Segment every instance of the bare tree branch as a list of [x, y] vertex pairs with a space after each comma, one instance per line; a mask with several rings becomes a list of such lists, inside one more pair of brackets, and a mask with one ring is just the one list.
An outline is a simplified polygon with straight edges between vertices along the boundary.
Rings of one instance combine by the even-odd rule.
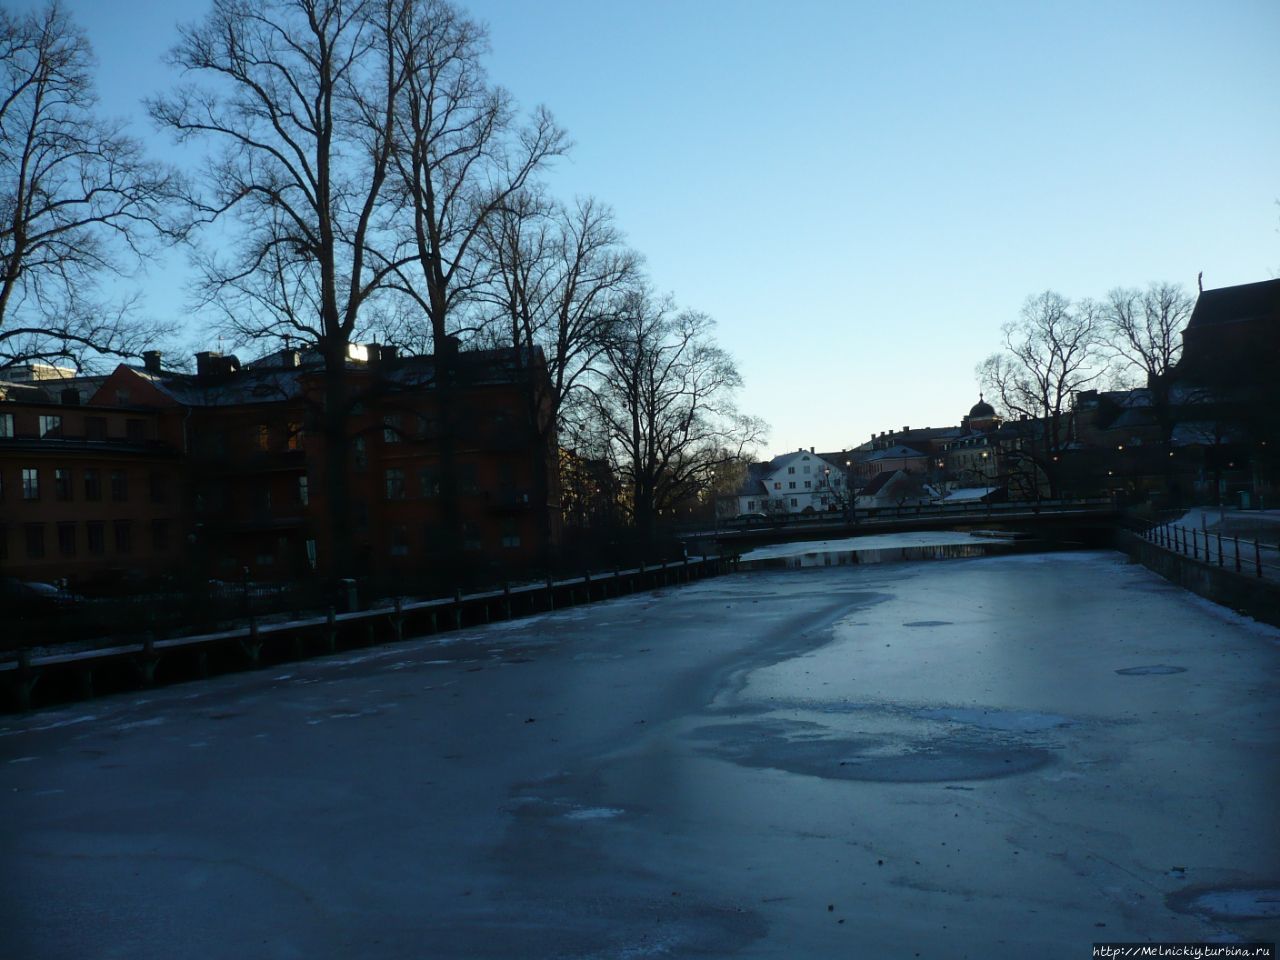
[[94, 61], [88, 39], [56, 2], [18, 17], [0, 8], [0, 366], [35, 360], [69, 360], [83, 367], [104, 355], [132, 356], [172, 330], [134, 318], [135, 297], [109, 304], [99, 289], [103, 276], [125, 276], [130, 267], [140, 267], [158, 239], [181, 238], [185, 229], [170, 213], [182, 183], [172, 170], [146, 158], [140, 145], [118, 125], [98, 118], [91, 73]]

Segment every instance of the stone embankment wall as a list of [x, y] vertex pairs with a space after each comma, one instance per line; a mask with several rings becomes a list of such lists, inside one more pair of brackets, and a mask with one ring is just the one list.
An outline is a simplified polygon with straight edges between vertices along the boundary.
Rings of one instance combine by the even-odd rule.
[[1280, 627], [1280, 582], [1260, 577], [1251, 572], [1240, 572], [1182, 555], [1153, 543], [1130, 531], [1120, 530], [1117, 534], [1117, 547], [1132, 558], [1168, 580], [1215, 602], [1229, 607], [1260, 621]]

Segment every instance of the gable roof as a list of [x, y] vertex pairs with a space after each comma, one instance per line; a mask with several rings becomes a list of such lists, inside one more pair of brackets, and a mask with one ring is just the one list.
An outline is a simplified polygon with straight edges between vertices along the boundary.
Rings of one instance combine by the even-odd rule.
[[893, 479], [901, 474], [905, 476], [904, 470], [894, 470], [892, 471], [883, 471], [879, 473], [860, 490], [858, 492], [858, 496], [874, 496], [879, 494]]

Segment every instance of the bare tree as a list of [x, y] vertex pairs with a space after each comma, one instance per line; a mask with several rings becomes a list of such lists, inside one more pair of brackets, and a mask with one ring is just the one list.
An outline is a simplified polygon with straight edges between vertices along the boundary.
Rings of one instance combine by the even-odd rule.
[[[544, 501], [550, 466], [545, 460], [575, 403], [606, 345], [626, 294], [639, 280], [639, 256], [625, 247], [610, 210], [592, 198], [578, 199], [572, 207], [546, 201], [537, 191], [525, 190], [515, 195], [489, 219], [481, 233], [480, 251], [490, 277], [480, 296], [494, 311], [492, 331], [495, 341], [514, 350], [517, 364], [543, 366], [547, 375], [533, 378], [528, 398], [530, 419], [538, 433], [533, 466], [540, 502]], [[549, 529], [544, 541], [550, 543]]]
[[139, 143], [125, 134], [122, 125], [99, 118], [91, 71], [95, 61], [87, 38], [55, 1], [39, 10], [18, 16], [0, 8], [0, 368], [28, 361], [66, 359], [82, 366], [103, 355], [136, 356], [171, 328], [133, 319], [133, 297], [112, 304], [99, 285], [104, 277], [124, 275], [131, 265], [140, 266], [156, 237], [175, 237], [182, 232], [168, 214], [179, 184], [173, 171], [146, 158]]
[[746, 449], [763, 438], [764, 423], [738, 413], [733, 396], [742, 381], [730, 357], [711, 340], [712, 321], [706, 315], [688, 311], [677, 312], [671, 302], [642, 291], [633, 293], [606, 348], [604, 374], [595, 394], [594, 411], [608, 433], [610, 459], [627, 492], [630, 517], [643, 541], [652, 541], [660, 513], [710, 487], [715, 467], [743, 458]]
[[1009, 421], [1000, 439], [1007, 459], [1021, 461], [1047, 480], [1051, 496], [1060, 495], [1061, 457], [1071, 438], [1069, 419], [1072, 396], [1096, 381], [1103, 373], [1100, 360], [1101, 311], [1097, 304], [1086, 300], [1075, 304], [1051, 290], [1026, 300], [1019, 320], [1003, 326], [1004, 350], [987, 358], [977, 368], [977, 376], [986, 389], [998, 397]]
[[205, 303], [219, 307], [237, 339], [298, 342], [312, 346], [325, 359], [324, 399], [317, 412], [324, 438], [332, 556], [326, 566], [337, 573], [350, 557], [346, 416], [354, 402], [345, 375], [350, 346], [367, 320], [367, 310], [388, 277], [399, 266], [385, 222], [384, 193], [391, 170], [395, 109], [407, 70], [389, 36], [409, 11], [411, 0], [214, 0], [212, 12], [201, 23], [183, 28], [170, 60], [187, 75], [200, 78], [148, 103], [154, 119], [182, 140], [205, 139], [219, 148], [204, 169], [203, 189], [190, 200], [206, 221], [229, 221], [228, 230], [239, 239], [228, 256], [209, 254], [201, 262]]
[[467, 318], [484, 278], [485, 260], [478, 255], [480, 233], [493, 216], [519, 195], [539, 168], [568, 149], [565, 135], [545, 109], [536, 110], [529, 125], [519, 125], [510, 94], [489, 82], [481, 62], [489, 47], [485, 29], [446, 0], [403, 0], [406, 12], [396, 20], [392, 41], [395, 55], [405, 68], [405, 83], [397, 95], [395, 174], [410, 263], [399, 273], [398, 289], [426, 315], [436, 360], [436, 396], [441, 428], [438, 446], [444, 560], [452, 566], [462, 562], [458, 496], [454, 357], [459, 337], [476, 328]]
[[1181, 332], [1190, 318], [1195, 302], [1182, 285], [1167, 283], [1151, 283], [1145, 291], [1129, 288], [1116, 288], [1109, 293], [1104, 309], [1104, 330], [1107, 348], [1144, 379], [1148, 387], [1163, 379], [1174, 366], [1181, 354]]
[[540, 347], [545, 357], [549, 376], [545, 400], [557, 421], [562, 405], [572, 400], [603, 351], [624, 299], [639, 281], [640, 257], [625, 246], [610, 209], [592, 198], [579, 199], [571, 206], [544, 202], [535, 194], [526, 192], [512, 199], [487, 225], [482, 238], [483, 255], [489, 266], [490, 282], [483, 296], [496, 310], [495, 323], [500, 341], [526, 355]]

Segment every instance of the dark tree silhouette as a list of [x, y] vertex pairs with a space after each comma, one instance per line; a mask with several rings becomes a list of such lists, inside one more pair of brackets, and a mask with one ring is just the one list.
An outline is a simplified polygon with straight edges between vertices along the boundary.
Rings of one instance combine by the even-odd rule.
[[176, 198], [180, 181], [170, 169], [146, 158], [139, 143], [125, 134], [121, 125], [99, 118], [92, 77], [93, 55], [87, 38], [56, 2], [20, 16], [0, 8], [0, 368], [35, 360], [69, 360], [81, 367], [104, 355], [137, 356], [171, 328], [135, 319], [133, 298], [111, 303], [100, 282], [141, 265], [156, 239], [181, 236], [182, 228], [170, 214], [170, 202]]

